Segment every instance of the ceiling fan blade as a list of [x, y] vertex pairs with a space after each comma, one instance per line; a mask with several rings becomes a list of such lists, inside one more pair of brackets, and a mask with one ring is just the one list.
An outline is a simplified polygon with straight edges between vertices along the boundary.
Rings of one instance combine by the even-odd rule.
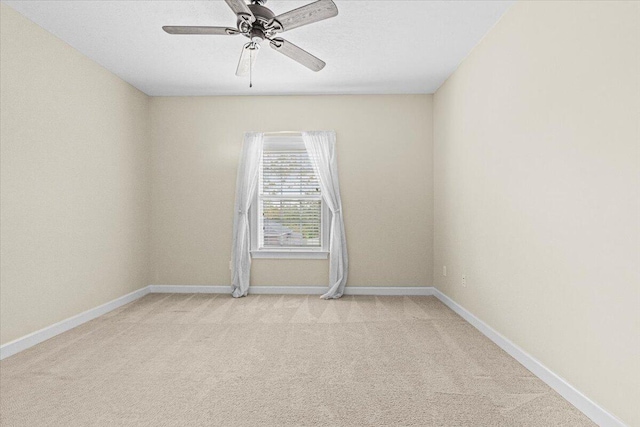
[[249, 74], [251, 69], [256, 66], [255, 64], [259, 48], [255, 43], [253, 48], [251, 48], [251, 42], [243, 46], [239, 62], [237, 67], [236, 74], [238, 76], [245, 76]]
[[338, 10], [335, 4], [332, 0], [319, 0], [309, 4], [277, 16], [267, 25], [272, 28], [277, 32], [287, 31], [302, 26], [330, 18], [338, 15]]
[[233, 11], [238, 17], [248, 23], [252, 23], [256, 21], [255, 17], [244, 0], [225, 0], [227, 4]]
[[239, 34], [239, 31], [237, 29], [222, 27], [194, 26], [162, 26], [163, 30], [169, 34], [180, 35], [232, 35]]
[[320, 71], [325, 67], [326, 63], [313, 55], [293, 44], [281, 38], [271, 39], [270, 46], [274, 49], [305, 66], [313, 71]]

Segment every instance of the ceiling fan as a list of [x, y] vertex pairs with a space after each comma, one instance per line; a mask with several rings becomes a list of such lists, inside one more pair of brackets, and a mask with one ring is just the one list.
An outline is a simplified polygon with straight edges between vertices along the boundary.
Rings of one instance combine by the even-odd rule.
[[290, 42], [276, 35], [286, 31], [333, 17], [338, 14], [338, 10], [333, 0], [319, 0], [304, 6], [276, 16], [270, 9], [264, 6], [267, 0], [251, 0], [250, 4], [245, 3], [245, 0], [224, 0], [237, 16], [237, 28], [200, 26], [162, 26], [163, 30], [169, 34], [188, 35], [243, 35], [251, 40], [243, 46], [236, 73], [239, 76], [251, 75], [255, 60], [262, 41], [267, 40], [272, 48], [312, 70], [317, 72], [324, 68], [326, 63], [313, 55]]

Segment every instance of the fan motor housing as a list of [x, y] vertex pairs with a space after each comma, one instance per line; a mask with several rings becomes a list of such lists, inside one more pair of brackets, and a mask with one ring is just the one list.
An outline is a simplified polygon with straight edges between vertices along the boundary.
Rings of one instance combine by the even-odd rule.
[[253, 41], [258, 42], [264, 40], [269, 32], [267, 25], [275, 19], [275, 14], [268, 8], [257, 3], [247, 5], [251, 11], [255, 18], [255, 22], [251, 24], [246, 21], [242, 18], [238, 18], [237, 25], [238, 30]]
[[256, 18], [256, 22], [260, 23], [265, 24], [271, 21], [276, 15], [268, 8], [259, 4], [249, 4], [248, 7]]

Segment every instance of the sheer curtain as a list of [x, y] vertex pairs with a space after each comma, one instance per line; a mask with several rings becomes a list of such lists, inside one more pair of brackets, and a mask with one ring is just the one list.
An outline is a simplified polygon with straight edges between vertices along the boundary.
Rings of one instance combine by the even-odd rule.
[[332, 299], [339, 298], [343, 295], [348, 275], [348, 258], [339, 185], [335, 144], [336, 139], [335, 132], [318, 131], [314, 132], [303, 132], [303, 138], [305, 146], [318, 177], [324, 199], [332, 213], [332, 217], [330, 229], [330, 275], [329, 291], [322, 296], [323, 299]]
[[251, 260], [250, 249], [249, 217], [248, 212], [257, 189], [260, 160], [263, 152], [263, 133], [250, 132], [245, 134], [241, 157], [237, 176], [233, 231], [232, 256], [232, 295], [236, 298], [246, 296], [249, 289]]

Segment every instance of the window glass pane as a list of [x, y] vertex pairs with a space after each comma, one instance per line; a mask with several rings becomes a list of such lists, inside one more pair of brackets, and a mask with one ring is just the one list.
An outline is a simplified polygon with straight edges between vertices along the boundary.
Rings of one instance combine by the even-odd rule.
[[290, 247], [298, 247], [317, 248], [321, 246], [320, 234], [321, 214], [321, 199], [304, 199], [300, 200], [290, 199], [275, 199], [263, 198], [261, 204], [262, 210], [261, 225], [263, 232], [263, 247], [267, 248]]
[[303, 195], [316, 195], [320, 194], [319, 184], [307, 153], [306, 150], [291, 150], [289, 151], [265, 151], [263, 155], [262, 171], [262, 185], [261, 194], [266, 195], [284, 195], [288, 196]]

